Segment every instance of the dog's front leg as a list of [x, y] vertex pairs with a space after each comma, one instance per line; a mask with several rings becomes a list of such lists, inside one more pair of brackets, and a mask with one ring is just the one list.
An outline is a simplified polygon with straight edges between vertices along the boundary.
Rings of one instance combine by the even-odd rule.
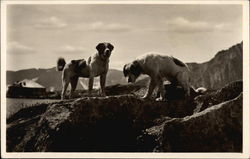
[[100, 82], [101, 92], [101, 96], [106, 96], [105, 91], [106, 75], [108, 74], [104, 73], [106, 74], [102, 74], [100, 77]]
[[91, 75], [89, 78], [88, 92], [89, 96], [90, 96], [93, 88], [94, 76]]
[[78, 77], [76, 76], [74, 77], [72, 77], [70, 81], [71, 87], [70, 95], [69, 98], [71, 99], [73, 97], [73, 93], [75, 90], [77, 85], [78, 79]]
[[165, 90], [163, 85], [163, 81], [162, 78], [158, 78], [158, 88], [160, 95], [160, 97], [155, 100], [157, 101], [165, 101]]
[[156, 86], [156, 82], [154, 78], [151, 77], [150, 83], [149, 86], [147, 93], [143, 96], [143, 99], [146, 99], [150, 97], [153, 92], [153, 90], [154, 90]]
[[190, 96], [190, 90], [189, 77], [187, 72], [183, 72], [178, 74], [177, 79], [179, 82], [181, 86], [182, 86], [185, 91], [185, 97], [187, 100]]
[[63, 86], [62, 92], [61, 95], [61, 100], [64, 100], [66, 91], [69, 83], [68, 81], [63, 80], [62, 84]]

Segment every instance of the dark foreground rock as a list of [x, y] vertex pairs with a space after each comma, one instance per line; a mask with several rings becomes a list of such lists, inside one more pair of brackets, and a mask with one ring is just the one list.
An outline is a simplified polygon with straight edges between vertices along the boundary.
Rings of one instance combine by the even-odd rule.
[[226, 101], [236, 98], [243, 90], [243, 82], [241, 81], [236, 81], [231, 83], [226, 85], [226, 86], [219, 90], [212, 92], [205, 94], [207, 95], [197, 97], [196, 101], [195, 99], [196, 105], [196, 109], [194, 110], [194, 114], [195, 113], [205, 110], [207, 108], [220, 103]]
[[[112, 152], [149, 152], [156, 151], [173, 152], [188, 151], [207, 152], [221, 151], [225, 152], [230, 151], [237, 152], [241, 151], [242, 135], [242, 96], [237, 95], [229, 95], [231, 91], [218, 91], [216, 97], [227, 96], [215, 105], [204, 106], [209, 108], [201, 111], [200, 107], [198, 113], [193, 114], [194, 110], [198, 110], [197, 106], [204, 105], [204, 101], [209, 100], [209, 94], [186, 100], [182, 99], [165, 102], [157, 102], [153, 100], [143, 100], [137, 96], [145, 92], [145, 87], [140, 90], [131, 87], [131, 91], [124, 91], [120, 85], [114, 87], [118, 93], [123, 91], [130, 94], [104, 97], [86, 97], [73, 100], [69, 100], [48, 104], [42, 104], [32, 107], [23, 109], [10, 117], [7, 121], [7, 151], [12, 152]], [[212, 100], [207, 103], [215, 103], [220, 100]], [[110, 90], [112, 93], [112, 86]], [[234, 87], [240, 86], [240, 84]]]
[[159, 117], [168, 116], [184, 116], [192, 114], [193, 107], [187, 106], [183, 106], [183, 101], [179, 103], [177, 102], [172, 103], [158, 102], [151, 100], [143, 100], [133, 95], [124, 95], [122, 96], [98, 97], [84, 98], [73, 100], [63, 101], [46, 106], [38, 106], [37, 109], [46, 108], [46, 111], [42, 110], [35, 114], [29, 115], [26, 113], [35, 108], [26, 108], [9, 118], [8, 123], [7, 137], [8, 143], [7, 147], [8, 151], [136, 151], [136, 139], [139, 133], [144, 129], [154, 125], [153, 121]]
[[144, 138], [150, 138], [157, 142], [152, 142], [151, 147], [153, 151], [176, 152], [242, 152], [242, 93], [237, 98], [219, 104], [211, 107], [203, 111], [190, 116], [183, 118], [176, 118], [172, 119], [168, 118], [160, 125], [147, 129], [146, 133], [144, 134]]

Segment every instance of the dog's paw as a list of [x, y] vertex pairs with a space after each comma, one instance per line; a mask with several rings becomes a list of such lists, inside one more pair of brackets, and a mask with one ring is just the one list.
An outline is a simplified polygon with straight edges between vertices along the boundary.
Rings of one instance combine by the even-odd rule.
[[93, 97], [93, 95], [91, 91], [88, 91], [88, 97]]
[[145, 100], [150, 99], [150, 97], [146, 95], [145, 95], [141, 98]]
[[65, 98], [62, 94], [61, 96], [61, 100], [64, 100]]
[[102, 97], [106, 97], [106, 93], [100, 93], [101, 98]]
[[166, 101], [166, 99], [161, 97], [157, 98], [156, 97], [156, 101], [162, 101], [160, 102], [165, 101]]

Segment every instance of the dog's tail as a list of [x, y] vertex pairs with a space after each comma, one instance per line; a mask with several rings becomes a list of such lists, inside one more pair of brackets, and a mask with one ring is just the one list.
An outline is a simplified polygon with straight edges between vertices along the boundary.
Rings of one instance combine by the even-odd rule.
[[171, 57], [174, 63], [178, 66], [187, 68], [188, 71], [190, 71], [190, 70], [187, 64], [172, 56]]
[[63, 70], [66, 63], [65, 59], [61, 57], [59, 59], [58, 57], [57, 64], [57, 71], [62, 71]]

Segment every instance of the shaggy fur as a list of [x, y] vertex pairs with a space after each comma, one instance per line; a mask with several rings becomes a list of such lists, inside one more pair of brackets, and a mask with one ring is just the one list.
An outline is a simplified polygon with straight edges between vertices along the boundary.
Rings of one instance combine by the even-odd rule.
[[105, 87], [106, 77], [109, 67], [109, 59], [111, 55], [111, 53], [114, 47], [112, 44], [108, 43], [99, 43], [96, 47], [96, 48], [98, 52], [92, 56], [88, 58], [88, 61], [87, 61], [83, 59], [77, 60], [73, 60], [68, 64], [67, 65], [64, 59], [65, 58], [59, 58], [57, 62], [57, 70], [59, 71], [63, 71], [62, 76], [62, 83], [63, 87], [61, 95], [61, 99], [64, 100], [66, 91], [69, 84], [71, 85], [70, 98], [72, 97], [73, 93], [76, 88], [79, 76], [80, 77], [89, 78], [89, 93], [90, 95], [93, 87], [94, 77], [100, 76], [100, 80], [101, 94], [103, 96], [105, 96]]
[[138, 77], [142, 74], [146, 74], [147, 75], [151, 78], [148, 90], [144, 97], [143, 98], [150, 98], [156, 86], [157, 87], [159, 88], [160, 96], [157, 100], [165, 100], [164, 96], [163, 79], [165, 78], [173, 84], [176, 85], [178, 84], [182, 86], [186, 92], [186, 95], [189, 96], [190, 94], [189, 73], [189, 71], [188, 66], [181, 61], [177, 59], [170, 56], [161, 55], [157, 54], [147, 54], [138, 58], [132, 62], [125, 65], [124, 64], [123, 72], [125, 77], [128, 77], [128, 82], [135, 82]]

